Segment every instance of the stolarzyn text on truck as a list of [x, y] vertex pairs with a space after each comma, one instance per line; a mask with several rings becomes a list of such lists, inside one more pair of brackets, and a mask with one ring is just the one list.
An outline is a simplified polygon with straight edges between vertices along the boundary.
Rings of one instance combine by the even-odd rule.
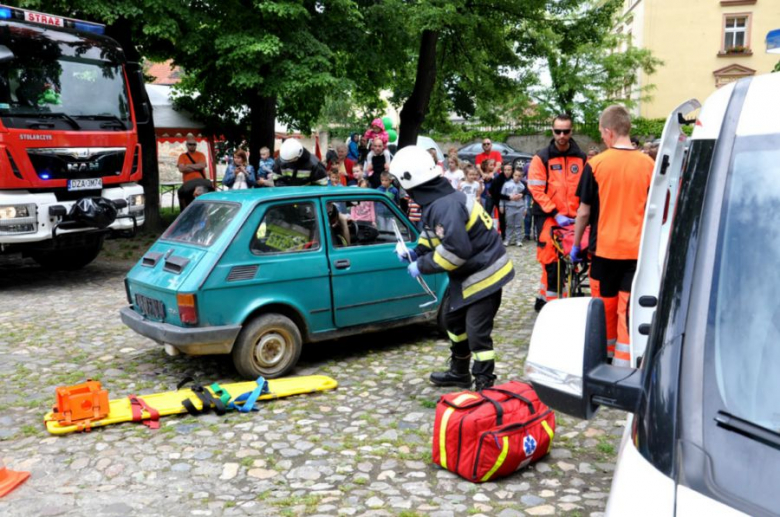
[[[91, 262], [98, 254], [106, 237], [131, 235], [144, 221], [145, 198], [142, 187], [137, 183], [142, 177], [141, 152], [136, 126], [137, 120], [129, 90], [124, 55], [118, 43], [103, 35], [105, 27], [101, 25], [0, 5], [0, 254], [22, 253], [49, 269], [78, 269]], [[140, 119], [148, 118], [148, 105], [136, 106]]]

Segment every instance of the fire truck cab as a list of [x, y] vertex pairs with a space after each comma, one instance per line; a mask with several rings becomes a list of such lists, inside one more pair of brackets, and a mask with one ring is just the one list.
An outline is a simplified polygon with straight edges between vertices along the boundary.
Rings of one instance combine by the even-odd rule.
[[[43, 266], [58, 269], [77, 269], [91, 262], [98, 254], [106, 237], [132, 234], [144, 221], [145, 202], [143, 188], [136, 183], [142, 177], [141, 150], [138, 140], [133, 102], [129, 93], [124, 55], [118, 43], [103, 35], [105, 26], [0, 5], [0, 254], [21, 253], [34, 259]], [[148, 105], [141, 108], [143, 118], [148, 118]]]

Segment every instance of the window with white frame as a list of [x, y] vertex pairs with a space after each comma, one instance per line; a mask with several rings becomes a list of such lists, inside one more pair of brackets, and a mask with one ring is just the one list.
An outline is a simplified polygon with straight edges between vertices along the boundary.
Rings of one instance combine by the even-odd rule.
[[748, 48], [748, 28], [749, 20], [747, 15], [739, 15], [737, 16], [728, 16], [725, 18], [724, 37], [724, 51], [735, 50], [743, 50]]

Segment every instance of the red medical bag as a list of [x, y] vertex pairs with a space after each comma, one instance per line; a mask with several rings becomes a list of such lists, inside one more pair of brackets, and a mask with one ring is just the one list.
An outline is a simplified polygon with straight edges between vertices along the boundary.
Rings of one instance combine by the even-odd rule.
[[472, 482], [480, 483], [507, 476], [542, 458], [550, 451], [555, 428], [555, 417], [553, 411], [540, 401], [531, 385], [515, 381], [510, 382], [478, 392], [465, 391], [443, 395], [437, 404], [433, 442], [433, 462]]

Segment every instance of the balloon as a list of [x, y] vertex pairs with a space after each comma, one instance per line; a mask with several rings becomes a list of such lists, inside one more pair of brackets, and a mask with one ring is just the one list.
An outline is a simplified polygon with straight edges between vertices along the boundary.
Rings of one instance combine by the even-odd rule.
[[393, 143], [397, 140], [398, 136], [397, 132], [393, 129], [389, 129], [388, 131], [387, 129], [388, 137], [388, 141], [389, 143]]
[[386, 130], [391, 130], [393, 126], [393, 122], [391, 118], [388, 116], [382, 117], [382, 121]]

